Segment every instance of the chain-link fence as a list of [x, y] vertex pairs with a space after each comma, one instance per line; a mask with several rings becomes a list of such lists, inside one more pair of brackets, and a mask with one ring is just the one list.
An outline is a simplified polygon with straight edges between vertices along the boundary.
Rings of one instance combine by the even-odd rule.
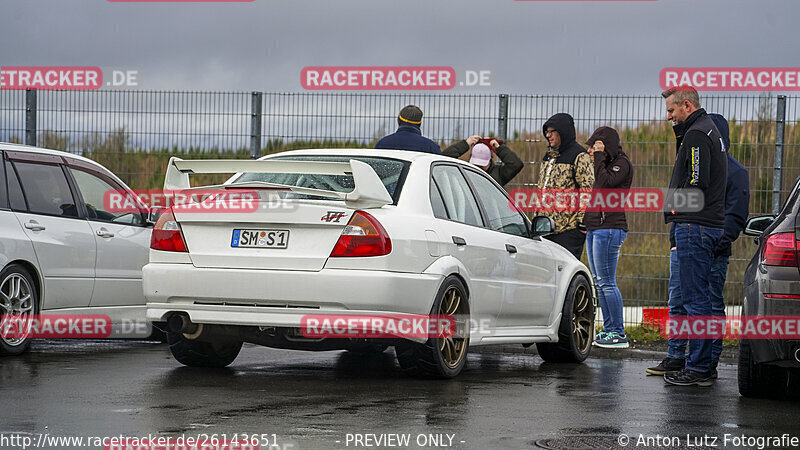
[[[546, 118], [557, 112], [569, 112], [575, 119], [580, 143], [598, 126], [615, 126], [622, 138], [622, 146], [635, 165], [634, 187], [664, 188], [668, 183], [675, 155], [674, 136], [666, 117], [664, 102], [660, 96], [578, 96], [335, 93], [241, 93], [102, 91], [0, 91], [0, 141], [35, 143], [88, 156], [104, 164], [135, 188], [159, 187], [170, 155], [193, 158], [224, 157], [249, 157], [296, 148], [370, 147], [381, 137], [396, 130], [396, 113], [407, 104], [417, 104], [424, 112], [422, 133], [444, 146], [473, 134], [503, 137], [526, 163], [526, 167], [506, 188], [536, 186], [539, 164], [546, 148], [541, 130]], [[751, 182], [750, 216], [771, 213], [800, 173], [800, 97], [778, 97], [764, 94], [753, 96], [701, 96], [706, 110], [724, 115], [731, 123], [731, 154], [748, 169]], [[642, 307], [666, 305], [669, 270], [667, 228], [660, 213], [628, 213], [629, 235], [623, 246], [617, 275], [626, 308], [626, 324], [639, 324]], [[743, 271], [756, 248], [751, 238], [742, 237], [734, 245], [724, 297], [729, 305], [741, 305]]]

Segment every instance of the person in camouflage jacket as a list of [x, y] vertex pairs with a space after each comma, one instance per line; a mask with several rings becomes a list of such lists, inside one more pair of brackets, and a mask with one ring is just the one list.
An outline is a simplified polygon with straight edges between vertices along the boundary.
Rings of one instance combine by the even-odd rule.
[[[565, 113], [558, 113], [549, 118], [543, 126], [543, 132], [548, 142], [548, 149], [542, 160], [538, 185], [542, 192], [552, 190], [575, 189], [581, 189], [587, 192], [592, 189], [594, 182], [594, 167], [591, 157], [583, 147], [576, 142], [576, 134], [573, 117]], [[586, 231], [582, 223], [584, 212], [578, 208], [570, 208], [565, 211], [546, 211], [537, 214], [553, 218], [556, 227], [554, 234], [547, 236], [548, 239], [561, 245], [571, 252], [576, 258], [580, 258], [586, 238]]]

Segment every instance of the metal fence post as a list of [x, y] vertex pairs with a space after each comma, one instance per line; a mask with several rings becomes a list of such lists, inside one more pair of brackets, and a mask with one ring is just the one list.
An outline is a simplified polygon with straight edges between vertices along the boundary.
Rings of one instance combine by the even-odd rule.
[[25, 145], [36, 146], [37, 144], [37, 90], [28, 89], [26, 92], [26, 98], [25, 139]]
[[262, 118], [262, 110], [263, 92], [252, 92], [251, 103], [251, 123], [250, 146], [251, 159], [258, 159], [261, 155]]
[[509, 96], [506, 94], [500, 94], [499, 99], [498, 127], [498, 138], [505, 140], [507, 140], [508, 126], [508, 106]]
[[772, 211], [775, 216], [780, 212], [781, 205], [782, 177], [783, 151], [785, 136], [786, 96], [780, 95], [777, 99], [776, 130], [773, 176]]

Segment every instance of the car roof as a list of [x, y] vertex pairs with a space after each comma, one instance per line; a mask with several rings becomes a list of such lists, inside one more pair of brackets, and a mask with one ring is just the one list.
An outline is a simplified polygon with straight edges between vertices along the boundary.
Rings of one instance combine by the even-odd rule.
[[102, 165], [88, 158], [61, 150], [55, 150], [38, 147], [28, 146], [28, 145], [0, 142], [0, 150], [5, 151], [23, 152], [30, 153], [35, 153], [58, 156], [65, 157], [69, 157], [93, 164], [99, 167], [103, 167]]
[[367, 148], [354, 149], [353, 148], [335, 148], [331, 149], [310, 149], [292, 150], [271, 154], [258, 159], [268, 159], [276, 157], [293, 156], [347, 156], [378, 157], [396, 159], [411, 162], [429, 162], [439, 161], [456, 162], [469, 165], [469, 163], [459, 159], [437, 154], [416, 151], [402, 150], [371, 149]]
[[105, 173], [110, 173], [118, 182], [122, 182], [123, 185], [128, 186], [118, 176], [102, 165], [88, 158], [75, 154], [60, 150], [55, 150], [19, 144], [0, 142], [0, 151], [8, 151], [30, 153], [35, 153], [70, 158], [91, 164], [102, 170]]

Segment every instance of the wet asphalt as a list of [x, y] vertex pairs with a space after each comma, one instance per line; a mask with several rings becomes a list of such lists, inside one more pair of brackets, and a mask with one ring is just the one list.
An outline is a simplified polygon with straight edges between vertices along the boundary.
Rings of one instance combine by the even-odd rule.
[[755, 400], [738, 396], [735, 365], [721, 364], [717, 381], [712, 388], [666, 386], [660, 377], [647, 376], [643, 370], [654, 361], [622, 357], [593, 357], [579, 365], [544, 363], [538, 356], [528, 354], [488, 353], [470, 354], [466, 370], [455, 380], [420, 380], [402, 375], [391, 351], [368, 357], [342, 352], [298, 352], [246, 346], [235, 362], [227, 369], [200, 369], [183, 367], [172, 358], [166, 345], [139, 341], [37, 341], [29, 354], [0, 361], [0, 448], [23, 448], [9, 436], [159, 437], [216, 436], [220, 440], [262, 433], [269, 449], [410, 448], [758, 448], [756, 437], [789, 435], [800, 440], [800, 403], [799, 399]]

